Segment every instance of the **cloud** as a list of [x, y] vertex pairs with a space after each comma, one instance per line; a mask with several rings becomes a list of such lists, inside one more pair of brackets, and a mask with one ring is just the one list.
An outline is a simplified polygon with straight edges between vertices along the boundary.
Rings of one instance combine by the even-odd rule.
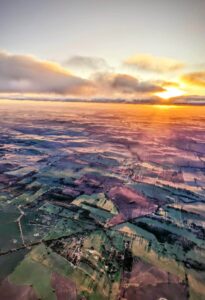
[[185, 66], [182, 62], [170, 58], [160, 57], [155, 56], [148, 54], [139, 54], [132, 56], [125, 60], [124, 63], [125, 65], [133, 67], [141, 70], [154, 72], [158, 73], [162, 73], [173, 72], [180, 70]]
[[133, 96], [139, 94], [148, 94], [152, 93], [161, 92], [165, 90], [161, 87], [148, 81], [144, 82], [139, 80], [131, 75], [114, 73], [99, 73], [101, 74], [96, 74], [94, 79], [96, 83], [101, 89], [106, 90], [110, 93], [124, 94]]
[[79, 94], [92, 92], [93, 88], [94, 88], [91, 82], [89, 81], [73, 75], [65, 69], [59, 65], [55, 63], [47, 61], [43, 61], [28, 55], [22, 55], [10, 54], [6, 52], [0, 52], [0, 92], [6, 92], [39, 93], [49, 93], [78, 95]]
[[12, 54], [5, 52], [0, 52], [0, 89], [1, 97], [5, 94], [11, 94], [26, 95], [31, 94], [36, 97], [36, 95], [45, 96], [53, 94], [71, 97], [88, 98], [97, 97], [133, 99], [139, 96], [150, 97], [157, 93], [162, 92], [166, 89], [160, 83], [149, 81], [142, 81], [135, 77], [127, 74], [108, 72], [101, 73], [96, 72], [88, 79], [84, 79], [71, 73], [65, 68], [54, 62], [44, 61], [28, 55], [22, 55]]
[[186, 84], [191, 85], [202, 88], [205, 88], [205, 71], [202, 71], [198, 72], [194, 72], [186, 74], [181, 77], [181, 80]]
[[171, 99], [171, 102], [174, 104], [179, 104], [196, 105], [205, 105], [205, 96], [193, 95], [191, 96], [185, 96], [175, 97]]
[[95, 71], [108, 69], [110, 68], [107, 63], [103, 58], [96, 57], [82, 56], [74, 56], [70, 58], [65, 62], [65, 65], [69, 66], [70, 68], [79, 69], [87, 69], [91, 71]]
[[157, 80], [152, 82], [156, 83], [154, 84], [161, 86], [163, 88], [178, 88], [180, 87], [179, 83], [170, 81]]

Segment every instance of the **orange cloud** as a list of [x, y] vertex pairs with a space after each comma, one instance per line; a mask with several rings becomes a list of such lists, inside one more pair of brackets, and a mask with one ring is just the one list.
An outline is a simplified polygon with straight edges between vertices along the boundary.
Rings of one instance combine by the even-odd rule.
[[181, 69], [185, 66], [182, 62], [170, 58], [160, 57], [155, 56], [148, 54], [138, 54], [133, 56], [132, 56], [125, 60], [124, 64], [133, 67], [146, 71], [148, 71], [160, 73], [173, 72], [177, 71]]
[[164, 91], [164, 89], [158, 85], [153, 83], [149, 81], [141, 81], [138, 79], [130, 75], [125, 74], [113, 73], [99, 73], [95, 75], [94, 80], [96, 84], [101, 89], [105, 91], [109, 94], [120, 94], [126, 96], [124, 95], [134, 96], [142, 94], [151, 94]]
[[167, 88], [179, 88], [180, 86], [181, 85], [177, 82], [169, 81], [160, 80], [156, 80], [152, 82], [159, 86], [166, 89]]
[[195, 86], [201, 88], [205, 88], [205, 71], [201, 71], [199, 72], [194, 72], [186, 74], [181, 77], [182, 82], [184, 82], [186, 84]]
[[90, 81], [81, 78], [73, 75], [68, 71], [66, 69], [55, 63], [47, 61], [43, 61], [28, 55], [19, 55], [11, 54], [4, 52], [0, 52], [0, 92], [35, 93], [48, 93], [65, 94], [76, 95], [81, 94], [87, 92], [91, 92], [93, 85]]
[[17, 94], [49, 95], [56, 94], [54, 95], [85, 97], [99, 97], [118, 98], [126, 99], [152, 97], [154, 94], [165, 91], [163, 85], [159, 83], [150, 81], [143, 81], [131, 75], [118, 73], [96, 73], [89, 79], [84, 79], [71, 73], [60, 65], [49, 61], [43, 61], [31, 56], [11, 54], [4, 52], [0, 52], [0, 91], [1, 95], [6, 93]]

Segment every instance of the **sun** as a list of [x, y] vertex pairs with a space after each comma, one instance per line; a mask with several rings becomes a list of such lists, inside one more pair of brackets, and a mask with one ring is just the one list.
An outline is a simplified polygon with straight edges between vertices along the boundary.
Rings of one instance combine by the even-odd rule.
[[185, 92], [177, 88], [172, 87], [168, 87], [166, 90], [166, 91], [158, 93], [156, 95], [163, 99], [169, 99], [174, 97], [183, 96], [181, 95], [185, 94]]

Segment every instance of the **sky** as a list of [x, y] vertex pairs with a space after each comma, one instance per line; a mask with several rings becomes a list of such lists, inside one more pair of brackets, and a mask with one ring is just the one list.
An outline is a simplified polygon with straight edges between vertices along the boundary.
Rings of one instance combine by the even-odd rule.
[[30, 96], [37, 97], [69, 97], [82, 98], [139, 99], [158, 98], [165, 99], [175, 97], [204, 101], [205, 97], [205, 0], [56, 0], [0, 0], [0, 97]]

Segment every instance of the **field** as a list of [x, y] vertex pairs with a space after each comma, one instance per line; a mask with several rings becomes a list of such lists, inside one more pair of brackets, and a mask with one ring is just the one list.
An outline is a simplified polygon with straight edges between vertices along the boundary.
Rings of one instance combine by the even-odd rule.
[[110, 300], [157, 300], [161, 299], [176, 300], [203, 300], [205, 296], [205, 106], [178, 106], [56, 102], [9, 101], [1, 100], [0, 105], [0, 283], [0, 299], [5, 300], [67, 300]]

